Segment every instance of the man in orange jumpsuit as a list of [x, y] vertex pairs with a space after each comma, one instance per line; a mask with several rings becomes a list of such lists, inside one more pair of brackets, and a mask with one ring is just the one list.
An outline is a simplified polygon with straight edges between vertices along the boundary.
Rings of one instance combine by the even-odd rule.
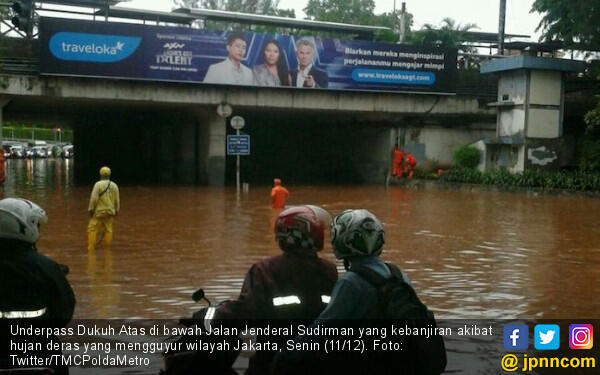
[[397, 143], [396, 143], [394, 147], [393, 154], [393, 166], [392, 164], [393, 170], [392, 175], [396, 177], [402, 177], [402, 163], [404, 155], [403, 154], [402, 150], [400, 150]]
[[289, 196], [289, 192], [286, 188], [281, 185], [281, 180], [278, 178], [274, 178], [274, 186], [271, 191], [272, 208], [283, 208], [285, 205], [285, 199]]
[[404, 157], [405, 158], [404, 173], [406, 173], [408, 178], [411, 179], [413, 178], [413, 170], [417, 163], [416, 159], [408, 152], [407, 152]]

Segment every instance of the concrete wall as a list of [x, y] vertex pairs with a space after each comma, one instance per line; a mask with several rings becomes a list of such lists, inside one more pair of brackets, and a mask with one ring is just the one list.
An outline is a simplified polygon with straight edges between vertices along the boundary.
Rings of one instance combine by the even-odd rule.
[[206, 111], [201, 121], [203, 123], [202, 127], [205, 129], [204, 134], [206, 138], [203, 142], [207, 146], [199, 158], [199, 168], [206, 170], [206, 184], [213, 186], [221, 186], [225, 184], [226, 152], [226, 120], [212, 111]]
[[554, 170], [560, 167], [560, 160], [559, 156], [560, 144], [560, 139], [537, 139], [535, 140], [529, 140], [528, 144], [527, 144], [524, 163], [526, 169], [543, 169]]
[[530, 94], [530, 98], [529, 103], [531, 104], [560, 106], [561, 102], [561, 84], [562, 74], [561, 72], [549, 71], [534, 70], [531, 71]]
[[84, 78], [44, 76], [18, 76], [0, 75], [0, 95], [13, 96], [17, 99], [24, 97], [78, 101], [111, 101], [198, 106], [208, 105], [213, 106], [226, 102], [234, 106], [254, 108], [321, 110], [345, 112], [383, 113], [444, 114], [472, 114], [489, 115], [494, 113], [493, 109], [480, 106], [476, 97], [367, 92], [300, 90], [291, 88], [239, 87], [215, 87], [207, 85]]
[[[381, 183], [390, 168], [390, 154], [394, 129], [401, 128], [404, 135], [413, 127], [420, 135], [411, 138], [404, 136], [406, 146], [421, 160], [429, 159], [451, 165], [453, 148], [490, 135], [489, 130], [463, 125], [493, 117], [495, 112], [478, 101], [476, 97], [415, 94], [298, 90], [285, 88], [221, 87], [175, 83], [40, 76], [0, 76], [0, 95], [10, 98], [14, 108], [34, 109], [43, 117], [47, 110], [74, 117], [75, 143], [77, 148], [76, 179], [87, 183], [96, 179], [97, 169], [104, 164], [122, 166], [115, 176], [137, 183], [193, 183], [219, 186], [232, 181], [235, 158], [225, 156], [226, 136], [231, 131], [224, 120], [215, 114], [216, 105], [226, 102], [234, 108], [234, 113], [247, 116], [248, 127], [243, 130], [252, 136], [251, 147], [253, 155], [242, 159], [242, 181], [269, 184], [274, 176], [297, 180], [301, 183], [324, 182]], [[411, 127], [412, 120], [406, 116], [416, 118], [427, 116], [428, 124]]]
[[503, 137], [504, 136], [524, 135], [525, 113], [524, 108], [515, 108], [511, 110], [499, 110], [498, 117], [498, 123], [497, 136]]
[[172, 113], [157, 111], [152, 112], [136, 111], [123, 112], [116, 111], [104, 113], [92, 113], [85, 116], [79, 116], [74, 122], [74, 143], [77, 150], [75, 168], [76, 181], [88, 183], [97, 179], [97, 169], [103, 165], [111, 166], [116, 180], [126, 183], [192, 184], [207, 184], [215, 186], [223, 185], [225, 180], [225, 120], [215, 115], [210, 115], [208, 111], [200, 115], [181, 111]]
[[498, 101], [511, 101], [518, 105], [524, 104], [526, 100], [526, 87], [527, 81], [526, 72], [523, 70], [517, 70], [509, 72], [504, 72], [498, 82]]
[[527, 120], [527, 130], [526, 135], [530, 138], [538, 138], [551, 139], [560, 137], [562, 132], [562, 115], [561, 111], [562, 93], [562, 73], [553, 71], [540, 71], [533, 70], [530, 74], [530, 81], [529, 108]]
[[425, 145], [425, 160], [444, 166], [449, 166], [454, 164], [453, 153], [456, 147], [473, 143], [483, 138], [490, 138], [494, 136], [496, 131], [496, 125], [491, 122], [459, 127], [442, 127], [433, 125], [425, 127], [417, 127], [409, 126], [406, 131], [406, 135], [405, 146], [416, 143]]
[[527, 137], [532, 138], [558, 138], [560, 135], [560, 109], [544, 108], [530, 108], [528, 115]]

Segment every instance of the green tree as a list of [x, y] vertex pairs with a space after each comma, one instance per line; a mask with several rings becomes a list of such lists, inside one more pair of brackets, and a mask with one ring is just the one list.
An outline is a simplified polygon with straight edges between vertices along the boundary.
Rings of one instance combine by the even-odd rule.
[[427, 46], [432, 46], [448, 48], [457, 48], [464, 53], [472, 53], [476, 52], [476, 48], [466, 44], [473, 41], [472, 37], [468, 35], [468, 32], [479, 27], [473, 23], [468, 23], [463, 25], [455, 23], [457, 22], [450, 18], [444, 18], [438, 28], [430, 24], [425, 24], [421, 29], [410, 34], [407, 42], [411, 44]]
[[0, 21], [3, 20], [9, 20], [10, 16], [9, 11], [9, 7], [7, 6], [1, 6], [0, 4]]
[[[375, 4], [374, 0], [309, 0], [306, 7], [303, 9], [308, 19], [312, 20], [373, 26], [380, 26], [389, 27], [393, 31], [384, 31], [375, 34], [374, 39], [380, 41], [397, 42], [400, 29], [400, 19], [401, 11], [390, 12], [377, 15], [374, 12], [375, 8]], [[406, 13], [405, 17], [405, 35], [409, 32], [413, 22], [413, 17], [411, 13]], [[320, 36], [343, 36], [343, 34], [335, 33], [319, 33]]]
[[568, 46], [572, 46], [577, 43], [595, 50], [600, 48], [600, 27], [598, 26], [600, 22], [600, 0], [535, 0], [532, 6], [531, 12], [538, 12], [544, 14], [538, 26], [537, 30], [541, 30], [542, 34], [542, 40], [548, 41], [557, 40], [561, 40]]
[[[538, 12], [544, 14], [537, 29], [542, 31], [541, 40], [546, 41], [561, 40], [567, 48], [598, 50], [600, 46], [600, 0], [571, 0], [567, 1], [553, 0], [535, 0], [532, 6], [531, 12]], [[600, 170], [600, 131], [600, 99], [595, 108], [591, 110], [585, 115], [586, 129], [585, 136], [586, 138], [582, 148], [580, 166], [584, 169]], [[600, 80], [600, 70], [597, 65], [591, 65], [587, 73]]]
[[362, 25], [372, 25], [375, 18], [374, 12], [375, 6], [374, 0], [309, 0], [306, 7], [303, 9], [308, 18], [312, 20], [346, 23]]

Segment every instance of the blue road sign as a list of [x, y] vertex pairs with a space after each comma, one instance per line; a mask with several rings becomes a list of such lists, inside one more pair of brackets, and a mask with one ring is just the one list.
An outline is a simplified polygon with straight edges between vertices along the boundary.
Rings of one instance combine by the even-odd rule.
[[250, 155], [250, 135], [227, 135], [227, 155]]

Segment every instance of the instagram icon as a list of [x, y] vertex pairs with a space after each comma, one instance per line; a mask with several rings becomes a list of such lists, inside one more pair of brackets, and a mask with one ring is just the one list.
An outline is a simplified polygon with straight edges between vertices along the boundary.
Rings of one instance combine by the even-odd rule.
[[569, 345], [571, 349], [592, 349], [593, 345], [593, 326], [590, 324], [573, 324], [569, 326]]

